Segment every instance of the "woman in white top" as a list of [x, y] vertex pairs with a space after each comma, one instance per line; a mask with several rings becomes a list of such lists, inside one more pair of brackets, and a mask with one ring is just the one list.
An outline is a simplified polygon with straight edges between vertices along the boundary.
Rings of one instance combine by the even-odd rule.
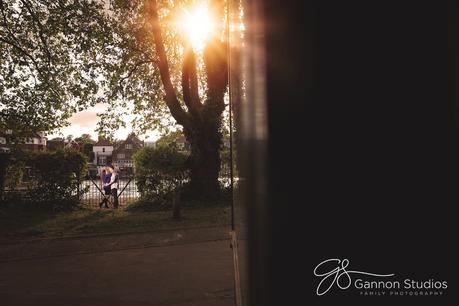
[[118, 192], [117, 194], [118, 188], [118, 183], [119, 179], [114, 167], [112, 165], [108, 165], [108, 170], [111, 174], [110, 182], [108, 185], [111, 189], [111, 193], [114, 199], [113, 205], [114, 203], [114, 208], [117, 209], [119, 205], [118, 198]]

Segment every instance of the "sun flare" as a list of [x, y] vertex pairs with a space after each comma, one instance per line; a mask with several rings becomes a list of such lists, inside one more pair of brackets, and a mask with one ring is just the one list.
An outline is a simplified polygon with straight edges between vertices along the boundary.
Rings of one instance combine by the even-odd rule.
[[188, 9], [184, 9], [182, 15], [179, 20], [179, 26], [182, 33], [194, 49], [198, 50], [202, 50], [205, 46], [206, 43], [212, 34], [214, 23], [211, 15], [208, 8], [206, 4], [200, 4], [192, 7]]

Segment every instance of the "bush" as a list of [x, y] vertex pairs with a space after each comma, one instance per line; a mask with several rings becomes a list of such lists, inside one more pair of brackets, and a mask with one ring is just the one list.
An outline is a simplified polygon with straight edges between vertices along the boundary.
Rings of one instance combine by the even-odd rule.
[[30, 198], [36, 203], [54, 210], [65, 210], [73, 208], [79, 205], [81, 196], [84, 190], [80, 190], [80, 183], [86, 173], [87, 158], [81, 153], [74, 150], [61, 150], [56, 152], [46, 153], [36, 153], [31, 155], [30, 165], [33, 170], [33, 178], [36, 185], [30, 192]]
[[0, 201], [3, 200], [3, 194], [5, 183], [5, 181], [7, 177], [6, 173], [10, 163], [11, 158], [10, 154], [6, 153], [0, 152]]
[[23, 179], [24, 174], [25, 170], [24, 165], [23, 163], [19, 161], [20, 162], [11, 162], [6, 169], [6, 176], [3, 183], [4, 188], [6, 188], [10, 190], [13, 190], [17, 188]]
[[172, 146], [160, 146], [156, 148], [146, 147], [141, 148], [133, 157], [134, 160], [136, 181], [137, 187], [143, 201], [159, 203], [163, 205], [170, 203], [172, 192], [189, 180], [189, 175], [188, 156], [178, 151], [176, 147]]
[[8, 188], [8, 192], [12, 197], [9, 202], [13, 202], [17, 206], [19, 201], [28, 207], [32, 205], [36, 208], [58, 211], [67, 210], [74, 208], [79, 205], [81, 197], [85, 191], [80, 189], [79, 185], [85, 174], [87, 161], [85, 156], [80, 152], [73, 150], [62, 150], [54, 152], [26, 152], [15, 154], [15, 159], [11, 158], [6, 173], [6, 177], [3, 182], [4, 186]]

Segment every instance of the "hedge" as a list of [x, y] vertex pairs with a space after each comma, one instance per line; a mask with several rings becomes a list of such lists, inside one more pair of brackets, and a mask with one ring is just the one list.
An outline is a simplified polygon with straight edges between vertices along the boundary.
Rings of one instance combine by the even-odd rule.
[[24, 204], [35, 208], [57, 210], [66, 210], [74, 208], [79, 205], [81, 197], [85, 190], [80, 190], [80, 183], [86, 173], [87, 158], [81, 152], [66, 149], [53, 152], [28, 152], [16, 153], [12, 156], [3, 159], [6, 165], [1, 165], [4, 169], [2, 184], [2, 192], [5, 188], [7, 190], [2, 194], [4, 202], [14, 205]]
[[179, 152], [175, 146], [165, 146], [167, 145], [154, 148], [150, 147], [144, 147], [137, 151], [133, 157], [134, 161], [136, 182], [138, 190], [143, 200], [165, 203], [170, 201], [171, 192], [189, 180], [189, 170], [188, 155]]

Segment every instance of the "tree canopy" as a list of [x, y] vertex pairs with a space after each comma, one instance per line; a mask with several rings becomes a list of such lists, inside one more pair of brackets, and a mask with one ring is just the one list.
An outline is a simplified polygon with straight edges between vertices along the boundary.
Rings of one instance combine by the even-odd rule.
[[98, 77], [101, 72], [100, 58], [104, 55], [104, 50], [112, 44], [112, 29], [105, 13], [103, 4], [97, 1], [85, 0], [76, 1], [62, 0], [0, 0], [0, 128], [22, 131], [31, 130], [49, 131], [67, 125], [67, 120], [74, 112], [82, 110], [101, 101], [97, 94], [102, 83]]
[[[105, 113], [100, 114], [101, 122], [98, 129], [103, 133], [108, 133], [124, 125], [122, 114], [134, 114], [133, 126], [140, 131], [167, 126], [186, 120], [186, 108], [196, 108], [198, 101], [205, 101], [209, 91], [203, 56], [204, 50], [192, 50], [180, 30], [178, 19], [191, 5], [207, 1], [216, 20], [213, 35], [223, 36], [223, 1], [163, 0], [107, 0], [103, 1], [85, 0], [74, 1], [70, 0], [0, 0], [0, 59], [0, 96], [1, 126], [20, 129], [51, 130], [62, 127], [73, 113], [83, 110], [98, 103], [107, 103], [109, 107]], [[225, 49], [220, 46], [220, 52], [224, 55]], [[222, 2], [219, 6], [210, 4]]]
[[[108, 132], [121, 125], [120, 114], [129, 113], [134, 115], [133, 126], [138, 132], [169, 126], [177, 123], [183, 126], [190, 122], [190, 117], [197, 117], [199, 113], [211, 113], [215, 116], [223, 111], [224, 105], [219, 102], [216, 110], [216, 100], [208, 96], [217, 92], [224, 93], [226, 86], [226, 45], [222, 40], [224, 32], [224, 14], [222, 5], [225, 1], [161, 0], [133, 0], [113, 0], [110, 7], [112, 27], [114, 31], [113, 47], [106, 51], [104, 76], [107, 81], [104, 96], [111, 107], [101, 117], [100, 132]], [[181, 29], [180, 20], [189, 8], [203, 3], [207, 4], [210, 12], [216, 21], [206, 47], [198, 50], [194, 49]], [[210, 79], [208, 74], [214, 72]]]
[[[120, 126], [124, 126], [123, 114], [134, 114], [133, 128], [141, 132], [178, 123], [191, 145], [193, 163], [191, 180], [203, 185], [195, 190], [209, 190], [217, 194], [220, 162], [219, 152], [221, 141], [222, 115], [225, 108], [225, 95], [228, 83], [225, 1], [211, 0], [78, 0], [16, 0], [8, 1], [0, 0], [2, 17], [0, 32], [0, 57], [6, 59], [0, 63], [1, 124], [4, 128], [12, 125], [19, 130], [28, 128], [51, 130], [62, 126], [73, 113], [102, 102], [108, 105], [107, 111], [100, 116], [99, 134], [109, 138]], [[213, 26], [206, 40], [199, 49], [193, 43], [194, 38], [187, 36], [198, 24], [201, 30]], [[197, 9], [197, 13], [205, 13], [188, 19]], [[209, 25], [200, 24], [208, 19]]]
[[94, 144], [96, 141], [92, 139], [91, 135], [87, 134], [82, 134], [81, 136], [74, 138], [75, 141], [80, 143], [87, 144]]

